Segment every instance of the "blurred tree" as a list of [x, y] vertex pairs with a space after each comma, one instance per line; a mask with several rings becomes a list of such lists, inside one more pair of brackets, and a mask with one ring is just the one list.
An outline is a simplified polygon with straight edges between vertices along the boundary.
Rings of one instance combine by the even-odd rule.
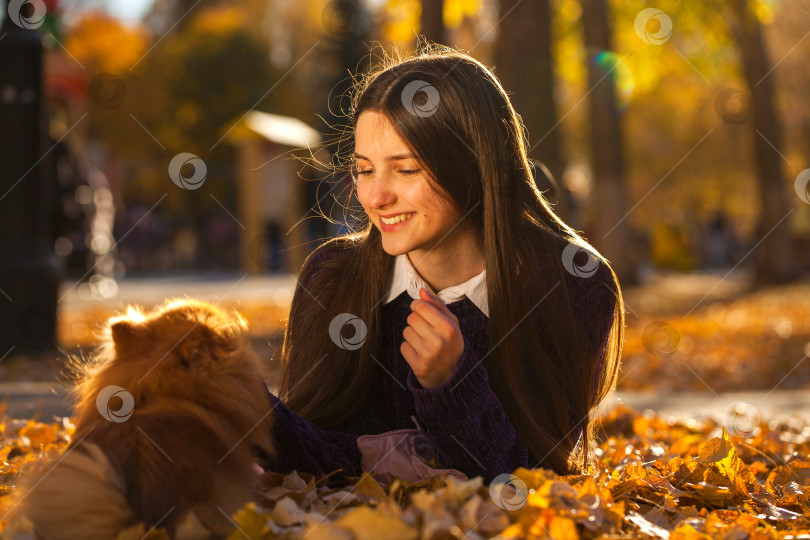
[[794, 269], [791, 236], [786, 217], [791, 211], [788, 202], [787, 189], [782, 161], [782, 126], [775, 114], [773, 80], [770, 76], [773, 68], [768, 57], [761, 24], [750, 0], [730, 0], [731, 29], [736, 37], [747, 83], [753, 99], [753, 129], [758, 136], [754, 138], [755, 158], [761, 205], [757, 234], [760, 243], [754, 255], [757, 282], [762, 285], [785, 283], [798, 277]]
[[[788, 177], [795, 179], [800, 172], [810, 166], [810, 100], [806, 99], [807, 91], [810, 86], [810, 71], [805, 68], [806, 62], [810, 55], [810, 35], [807, 30], [810, 19], [810, 7], [806, 0], [802, 2], [784, 2], [775, 6], [765, 3], [757, 4], [757, 10], [769, 49], [775, 58], [780, 57], [770, 77], [774, 78], [776, 94], [774, 105], [784, 131], [784, 153], [789, 162], [786, 167]], [[790, 196], [794, 204], [795, 211], [790, 218], [797, 268], [804, 269], [804, 273], [810, 273], [810, 205], [798, 201], [795, 191]]]
[[[177, 226], [184, 229], [190, 226], [206, 249], [197, 249], [195, 258], [186, 257], [195, 268], [205, 268], [217, 258], [227, 261], [227, 256], [213, 253], [206, 216], [224, 214], [220, 204], [236, 212], [236, 175], [231, 166], [233, 159], [231, 146], [221, 143], [231, 124], [252, 109], [266, 110], [273, 106], [275, 96], [267, 93], [272, 85], [267, 43], [259, 40], [249, 29], [249, 13], [239, 7], [198, 7], [189, 14], [188, 23], [159, 42], [139, 67], [139, 88], [157, 80], [163, 97], [151, 102], [139, 102], [144, 109], [137, 115], [143, 125], [166, 147], [160, 158], [162, 179], [154, 196], [168, 191], [167, 207], [173, 209], [173, 215], [189, 217]], [[182, 152], [188, 152], [200, 157], [206, 164], [207, 172], [205, 190], [175, 190], [165, 170], [172, 158]]]
[[[237, 7], [197, 6], [183, 17], [184, 23], [169, 27], [168, 32], [155, 37], [152, 44], [142, 28], [130, 28], [104, 15], [89, 13], [73, 28], [66, 43], [68, 50], [87, 66], [91, 121], [87, 136], [96, 141], [102, 141], [110, 155], [122, 159], [124, 183], [117, 195], [124, 205], [133, 200], [157, 201], [167, 194], [166, 201], [153, 211], [171, 218], [154, 222], [170, 223], [155, 235], [148, 257], [182, 240], [177, 231], [190, 228], [205, 242], [208, 228], [205, 216], [224, 213], [219, 204], [235, 210], [235, 175], [232, 169], [232, 148], [220, 142], [231, 123], [250, 109], [268, 110], [277, 102], [269, 91], [273, 85], [268, 44], [257, 37], [248, 13]], [[179, 190], [168, 175], [168, 163], [181, 151], [198, 155], [207, 166], [205, 190]], [[210, 261], [237, 260], [225, 254], [199, 248], [193, 268], [205, 268]], [[235, 249], [236, 241], [222, 244], [228, 249]]]
[[623, 139], [620, 127], [620, 120], [615, 93], [615, 57], [608, 54], [612, 50], [607, 5], [605, 0], [582, 0], [582, 21], [587, 65], [590, 113], [590, 159], [594, 180], [594, 199], [599, 202], [595, 212], [594, 246], [608, 259], [621, 282], [626, 286], [636, 284], [638, 280], [636, 261], [629, 258], [627, 247], [630, 243], [631, 230], [626, 220], [628, 201], [623, 162]]
[[[142, 28], [126, 26], [105, 14], [94, 12], [88, 13], [72, 28], [66, 42], [67, 49], [87, 67], [93, 129], [90, 134], [95, 139], [103, 139], [118, 155], [145, 158], [156, 156], [158, 147], [171, 156], [180, 151], [204, 154], [220, 139], [226, 125], [251, 107], [268, 108], [271, 102], [265, 95], [272, 82], [266, 44], [257, 41], [244, 30], [248, 18], [239, 8], [199, 8], [190, 14], [182, 32], [176, 29], [149, 47], [149, 40]], [[94, 92], [93, 79], [102, 74], [110, 75], [101, 92]], [[120, 99], [111, 103], [109, 94], [118, 84], [124, 88]], [[145, 129], [155, 138], [143, 137]]]
[[141, 140], [142, 129], [127, 115], [139, 110], [138, 101], [143, 100], [151, 101], [153, 96], [159, 96], [154, 83], [147, 85], [142, 92], [134, 92], [132, 87], [138, 81], [129, 70], [148, 50], [150, 38], [147, 31], [141, 26], [128, 25], [101, 11], [90, 11], [85, 13], [66, 31], [65, 46], [68, 52], [84, 66], [84, 94], [87, 99], [87, 120], [85, 137], [93, 141], [102, 141], [112, 155], [139, 160], [146, 158], [151, 148], [145, 140], [143, 145], [134, 143]]
[[225, 8], [206, 8], [195, 13], [184, 31], [172, 34], [158, 44], [144, 61], [142, 76], [161, 81], [170, 102], [160, 109], [148, 108], [158, 139], [173, 150], [205, 154], [220, 140], [224, 127], [247, 110], [260, 106], [266, 110], [270, 103], [264, 99], [266, 91], [272, 84], [265, 44], [257, 41], [244, 30], [247, 21], [245, 13], [240, 8], [229, 7]]
[[549, 0], [526, 2], [519, 0], [502, 0], [500, 4], [500, 21], [495, 52], [495, 70], [504, 87], [510, 94], [510, 98], [528, 131], [529, 156], [541, 161], [548, 169], [563, 193], [545, 194], [553, 205], [556, 199], [555, 211], [564, 221], [569, 218], [569, 194], [561, 180], [564, 167], [560, 152], [560, 138], [557, 118], [551, 50], [551, 13]]
[[194, 20], [197, 12], [218, 8], [234, 8], [239, 10], [245, 19], [241, 30], [260, 42], [266, 33], [266, 25], [268, 18], [273, 16], [271, 3], [266, 0], [241, 0], [237, 3], [225, 0], [163, 0], [152, 2], [150, 7], [143, 19], [143, 23], [154, 36], [183, 32], [186, 26]]
[[[580, 33], [584, 8], [578, 0], [556, 0], [553, 21], [553, 51], [558, 84], [556, 94], [562, 119], [563, 153], [572, 165], [567, 181], [577, 180], [575, 185], [585, 199], [588, 216], [604, 204], [590, 175], [577, 173], [588, 159], [589, 116], [581, 105], [590, 97], [585, 56], [602, 64], [602, 75], [612, 68], [615, 104], [612, 114], [620, 118], [626, 151], [622, 157], [630, 212], [626, 220], [632, 229], [646, 229], [663, 208], [681, 206], [690, 200], [696, 200], [700, 219], [706, 222], [717, 208], [724, 209], [736, 230], [747, 236], [755, 216], [756, 198], [753, 180], [748, 173], [749, 155], [740, 155], [738, 148], [749, 136], [740, 125], [719, 121], [714, 104], [719, 93], [737, 82], [739, 72], [733, 39], [725, 32], [724, 11], [715, 5], [663, 0], [656, 5], [671, 18], [674, 29], [670, 39], [658, 44], [647, 43], [634, 30], [635, 19], [646, 4], [638, 1], [611, 1], [612, 42], [613, 50], [597, 55], [584, 47]], [[636, 258], [643, 255], [633, 243], [626, 248]]]
[[430, 41], [442, 44], [447, 44], [447, 32], [444, 25], [443, 16], [445, 2], [442, 0], [421, 0], [420, 29], [420, 33]]
[[777, 53], [773, 56], [782, 55], [769, 77], [776, 79], [775, 89], [782, 98], [777, 97], [775, 104], [778, 109], [777, 116], [782, 120], [785, 131], [786, 154], [794, 164], [790, 172], [792, 176], [805, 168], [810, 167], [810, 100], [805, 99], [810, 85], [810, 70], [805, 69], [807, 59], [810, 55], [810, 40], [808, 34], [808, 25], [810, 21], [810, 3], [806, 0], [800, 2], [782, 2], [776, 7], [766, 3], [756, 4], [756, 13], [763, 26], [764, 37], [767, 42], [769, 51], [784, 51], [784, 55]]
[[[753, 245], [770, 229], [755, 230], [762, 202], [754, 152], [739, 152], [739, 148], [763, 141], [745, 110], [730, 120], [717, 110], [717, 98], [730, 88], [744, 88], [745, 75], [735, 34], [729, 24], [732, 0], [658, 0], [655, 6], [672, 19], [672, 37], [663, 44], [646, 44], [634, 30], [634, 19], [648, 4], [640, 0], [610, 0], [613, 50], [601, 49], [597, 79], [613, 68], [600, 87], [613, 80], [615, 103], [609, 114], [620, 125], [626, 152], [621, 163], [631, 211], [625, 221], [628, 226], [644, 228], [666, 207], [678, 207], [694, 199], [697, 219], [705, 223], [719, 209], [728, 216], [730, 229]], [[93, 105], [85, 123], [93, 135], [127, 159], [123, 164], [127, 176], [138, 180], [127, 184], [128, 195], [165, 192], [166, 166], [160, 144], [169, 147], [166, 140], [203, 139], [187, 130], [201, 123], [179, 124], [178, 119], [193, 120], [195, 107], [184, 107], [170, 96], [168, 88], [191, 84], [192, 78], [168, 68], [179, 64], [167, 44], [174, 35], [189, 32], [199, 14], [208, 9], [228, 10], [227, 2], [156, 1], [148, 25], [151, 31], [98, 19], [81, 22], [85, 50], [76, 49], [69, 28], [65, 29], [66, 46], [87, 68], [88, 80], [105, 71], [124, 79], [127, 93], [121, 107], [109, 109]], [[255, 56], [261, 67], [263, 55], [271, 64], [268, 84], [261, 91], [273, 90], [257, 108], [301, 118], [324, 132], [325, 123], [311, 118], [317, 113], [332, 126], [343, 122], [347, 101], [338, 98], [347, 87], [335, 85], [364, 68], [362, 62], [343, 61], [337, 43], [344, 34], [340, 3], [319, 0], [247, 0], [239, 4], [243, 17], [238, 33], [250, 35], [262, 53]], [[564, 184], [574, 179], [588, 212], [614, 206], [600, 191], [605, 186], [598, 174], [592, 183], [584, 163], [589, 159], [589, 116], [584, 104], [589, 100], [588, 67], [597, 51], [583, 46], [581, 29], [591, 11], [579, 0], [553, 0], [551, 38], [554, 98], [560, 125], [537, 146], [542, 153], [552, 135], [560, 137], [561, 153], [570, 164]], [[810, 108], [804, 96], [810, 80], [802, 65], [808, 53], [806, 2], [749, 1], [764, 27], [762, 38], [780, 59], [771, 75], [776, 117], [783, 116], [785, 135], [780, 150], [790, 162], [785, 173], [792, 178], [810, 164], [805, 156], [810, 145]], [[539, 73], [537, 59], [523, 49], [505, 59], [491, 54], [493, 40], [509, 37], [510, 20], [498, 21], [504, 8], [496, 0], [444, 0], [443, 24], [448, 33], [447, 44], [465, 44], [476, 57], [494, 66], [536, 143], [549, 131], [531, 124], [538, 105], [521, 105], [522, 85], [507, 82], [508, 64], [522, 55], [523, 76]], [[360, 21], [369, 29], [365, 38], [353, 38], [356, 58], [368, 53], [376, 39], [385, 47], [412, 48], [420, 26], [420, 0], [366, 1]], [[206, 103], [196, 110], [198, 116], [224, 93], [206, 93]], [[520, 31], [521, 38], [541, 41], [541, 30]], [[540, 20], [527, 17], [516, 23], [540, 28]], [[528, 8], [537, 9], [536, 2], [520, 2], [512, 13]], [[785, 225], [809, 210], [801, 203]], [[252, 73], [230, 75], [250, 84]], [[184, 210], [185, 199], [170, 204], [177, 212]], [[153, 141], [134, 119], [150, 130], [161, 143]], [[598, 234], [589, 234], [595, 245], [601, 250]], [[179, 63], [183, 74], [188, 68], [185, 56]], [[211, 63], [209, 72], [216, 75], [221, 69]], [[540, 154], [534, 156], [550, 165], [552, 160]], [[207, 45], [198, 41], [194, 45], [204, 52]], [[187, 98], [193, 89], [181, 88]], [[252, 106], [248, 99], [239, 106]]]
[[128, 25], [101, 11], [91, 11], [86, 13], [69, 29], [69, 33], [65, 40], [65, 45], [69, 52], [80, 60], [90, 73], [104, 72], [121, 73], [128, 69], [140, 59], [147, 49], [149, 36], [143, 27]]
[[386, 0], [381, 15], [381, 37], [385, 45], [395, 45], [407, 49], [411, 49], [415, 39], [417, 29], [420, 23], [420, 0]]
[[387, 0], [382, 5], [378, 15], [380, 21], [378, 26], [379, 36], [372, 36], [381, 42], [385, 48], [392, 47], [408, 50], [415, 48], [416, 35], [422, 34], [430, 41], [459, 48], [466, 50], [485, 63], [490, 63], [492, 59], [489, 37], [496, 37], [497, 18], [490, 21], [488, 16], [498, 14], [497, 2], [490, 0]]

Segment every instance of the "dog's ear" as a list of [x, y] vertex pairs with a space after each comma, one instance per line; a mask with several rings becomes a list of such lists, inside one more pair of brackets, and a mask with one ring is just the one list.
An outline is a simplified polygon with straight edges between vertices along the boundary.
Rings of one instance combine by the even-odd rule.
[[139, 338], [141, 333], [140, 329], [137, 325], [126, 319], [121, 319], [111, 324], [110, 328], [113, 341], [117, 346], [124, 346]]

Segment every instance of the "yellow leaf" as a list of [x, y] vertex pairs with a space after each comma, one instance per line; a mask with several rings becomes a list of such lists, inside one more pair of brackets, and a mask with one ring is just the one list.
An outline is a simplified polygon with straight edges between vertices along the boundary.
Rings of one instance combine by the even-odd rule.
[[670, 536], [670, 540], [711, 540], [711, 536], [697, 529], [694, 525], [694, 519], [688, 519], [677, 526]]
[[264, 534], [269, 532], [266, 515], [263, 514], [261, 509], [252, 501], [247, 503], [232, 516], [239, 527], [231, 533], [228, 540], [244, 539], [246, 533], [250, 539], [260, 539]]
[[734, 446], [730, 441], [724, 427], [721, 437], [712, 439], [703, 446], [697, 460], [707, 466], [711, 466], [724, 477], [728, 479], [735, 488], [742, 494], [748, 495], [747, 486], [756, 484], [756, 476], [740, 458]]
[[32, 449], [38, 449], [42, 446], [56, 443], [58, 439], [58, 424], [47, 424], [36, 422], [32, 420], [24, 427], [19, 432], [19, 436], [27, 438], [30, 442]]
[[513, 472], [513, 474], [522, 480], [526, 485], [528, 489], [537, 489], [550, 480], [558, 479], [559, 477], [552, 471], [540, 468], [530, 470], [522, 467], [520, 467]]
[[346, 529], [327, 522], [323, 522], [321, 523], [316, 523], [310, 526], [303, 532], [301, 538], [305, 537], [309, 540], [354, 540], [353, 534]]
[[573, 520], [565, 517], [555, 516], [550, 521], [548, 527], [549, 536], [556, 540], [578, 540], [579, 536], [576, 525]]
[[403, 522], [399, 517], [384, 515], [366, 506], [362, 506], [349, 510], [333, 523], [350, 530], [358, 540], [376, 540], [380, 538], [386, 538], [390, 540], [415, 540], [417, 536], [417, 531]]
[[377, 480], [375, 480], [371, 474], [364, 471], [359, 480], [356, 482], [354, 492], [360, 495], [363, 495], [368, 498], [381, 500], [386, 498], [386, 493]]

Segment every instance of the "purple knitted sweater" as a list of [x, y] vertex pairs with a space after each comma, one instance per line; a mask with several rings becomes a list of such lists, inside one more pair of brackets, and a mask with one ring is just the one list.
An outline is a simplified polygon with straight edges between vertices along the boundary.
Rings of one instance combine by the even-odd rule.
[[[440, 467], [458, 469], [471, 478], [481, 475], [488, 484], [496, 475], [513, 472], [517, 467], [535, 467], [539, 460], [530, 454], [525, 443], [517, 433], [497, 396], [489, 385], [485, 362], [478, 361], [488, 353], [488, 317], [466, 297], [446, 305], [457, 316], [464, 341], [464, 350], [457, 369], [448, 381], [438, 387], [426, 389], [421, 386], [400, 351], [412, 299], [405, 290], [394, 301], [381, 306], [383, 327], [381, 362], [363, 407], [337, 430], [324, 430], [287, 409], [278, 397], [267, 390], [274, 414], [274, 439], [277, 451], [276, 460], [265, 458], [262, 465], [265, 469], [285, 473], [295, 470], [320, 475], [343, 469], [330, 477], [328, 486], [339, 487], [349, 482], [344, 476], [361, 476], [361, 453], [356, 443], [357, 436], [415, 427], [411, 415], [416, 416], [436, 448]], [[601, 264], [598, 271], [603, 273], [593, 279], [572, 277], [575, 312], [586, 332], [604, 347], [608, 332], [613, 323], [615, 294], [602, 283], [608, 270]], [[309, 260], [316, 268], [322, 258], [327, 256], [327, 250], [321, 250]]]

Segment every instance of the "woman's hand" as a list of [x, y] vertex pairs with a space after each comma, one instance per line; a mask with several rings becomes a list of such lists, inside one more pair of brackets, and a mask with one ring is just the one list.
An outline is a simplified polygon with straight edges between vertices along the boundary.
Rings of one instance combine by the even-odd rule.
[[427, 292], [424, 288], [420, 288], [420, 299], [413, 300], [411, 304], [412, 313], [407, 318], [408, 325], [403, 331], [404, 342], [400, 346], [401, 353], [412, 369], [417, 379], [424, 389], [439, 386], [448, 380], [456, 370], [464, 349], [464, 340], [459, 328], [457, 317], [448, 309], [441, 299]]

